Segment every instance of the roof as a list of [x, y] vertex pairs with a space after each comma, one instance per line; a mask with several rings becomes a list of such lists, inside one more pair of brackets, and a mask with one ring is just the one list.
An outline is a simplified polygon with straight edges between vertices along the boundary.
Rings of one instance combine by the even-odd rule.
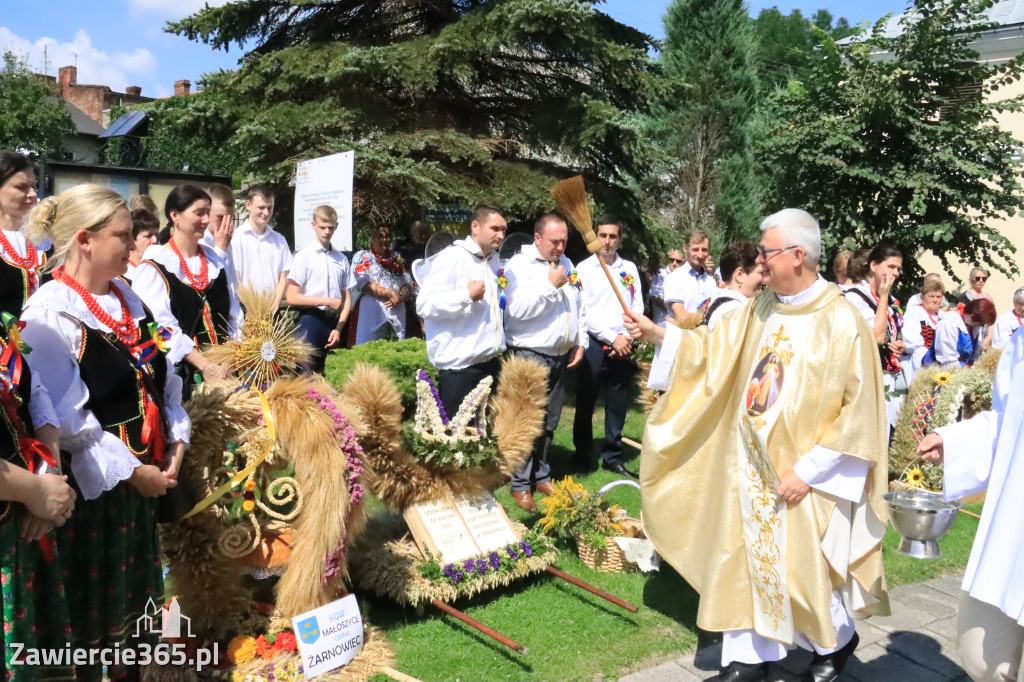
[[103, 128], [81, 110], [66, 100], [61, 100], [69, 113], [76, 130], [76, 133], [91, 136], [98, 136], [103, 132]]
[[[983, 11], [980, 23], [996, 23], [1000, 29], [1024, 24], [1024, 0], [998, 0], [993, 6]], [[901, 21], [905, 15], [899, 14], [890, 17], [883, 26], [882, 37], [891, 39], [899, 36], [902, 32]], [[838, 41], [837, 44], [847, 44], [860, 41], [870, 37], [870, 31], [857, 36], [851, 36]], [[913, 9], [906, 14], [914, 15]]]

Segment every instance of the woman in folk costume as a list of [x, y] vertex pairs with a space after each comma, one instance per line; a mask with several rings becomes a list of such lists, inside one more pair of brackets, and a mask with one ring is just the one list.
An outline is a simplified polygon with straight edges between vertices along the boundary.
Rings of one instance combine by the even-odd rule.
[[0, 591], [3, 607], [2, 613], [4, 657], [0, 663], [6, 679], [25, 681], [70, 676], [69, 664], [59, 667], [29, 663], [23, 650], [15, 666], [16, 644], [28, 649], [63, 649], [70, 638], [61, 564], [54, 542], [53, 527], [63, 526], [72, 513], [76, 495], [61, 472], [58, 456], [56, 419], [49, 397], [38, 376], [32, 373], [25, 357], [31, 349], [21, 342], [18, 323], [11, 321], [0, 337], [0, 505]]
[[43, 249], [39, 249], [24, 237], [20, 228], [25, 217], [36, 203], [35, 174], [29, 161], [21, 154], [11, 151], [0, 151], [0, 311], [18, 316], [28, 298], [40, 285], [40, 270], [47, 260]]
[[[821, 234], [816, 221], [804, 211], [787, 208], [763, 221], [759, 260], [771, 274], [769, 288], [723, 319], [711, 333], [704, 325], [690, 331], [658, 327], [636, 314], [626, 328], [633, 338], [663, 340], [650, 375], [654, 379], [662, 361], [671, 363], [665, 393], [657, 402], [645, 427], [640, 472], [644, 527], [658, 551], [701, 594], [696, 624], [704, 630], [723, 632], [722, 671], [714, 680], [735, 682], [764, 680], [767, 662], [781, 660], [794, 645], [815, 651], [806, 679], [821, 682], [836, 680], [858, 643], [852, 617], [889, 613], [880, 546], [885, 531], [886, 447], [882, 374], [871, 330], [840, 290], [817, 276]], [[747, 407], [748, 395], [760, 394], [761, 376], [771, 376], [776, 388], [767, 392], [763, 410]]]
[[143, 259], [146, 251], [151, 246], [157, 243], [157, 236], [160, 228], [159, 219], [152, 213], [145, 209], [132, 209], [130, 213], [132, 221], [134, 246], [129, 257], [129, 265], [124, 277], [130, 284], [133, 280], [135, 271]]
[[190, 397], [196, 370], [206, 379], [223, 379], [228, 372], [225, 368], [206, 359], [198, 348], [204, 345], [216, 345], [237, 334], [242, 318], [233, 271], [215, 250], [200, 243], [208, 225], [211, 200], [206, 192], [192, 185], [182, 185], [173, 189], [166, 200], [165, 213], [169, 222], [174, 228], [171, 238], [165, 245], [149, 246], [132, 280], [132, 288], [153, 313], [157, 324], [170, 330], [168, 357], [184, 383], [184, 401]]
[[904, 368], [912, 372], [908, 379], [908, 384], [912, 381], [914, 372], [921, 367], [934, 362], [934, 341], [935, 331], [944, 314], [942, 310], [945, 291], [941, 280], [926, 278], [920, 289], [921, 304], [909, 305], [904, 316], [903, 337], [906, 346], [904, 352]]
[[403, 258], [396, 252], [392, 251], [390, 229], [386, 226], [378, 226], [373, 231], [370, 249], [357, 252], [353, 257], [353, 271], [356, 281], [356, 286], [362, 293], [349, 326], [355, 329], [349, 333], [353, 346], [372, 341], [387, 338], [389, 326], [400, 341], [406, 337], [406, 303], [413, 294], [413, 279], [405, 268]]
[[886, 409], [889, 428], [894, 425], [902, 398], [893, 394], [896, 384], [896, 378], [901, 372], [900, 358], [905, 351], [906, 345], [902, 339], [903, 317], [898, 308], [900, 302], [891, 295], [892, 288], [902, 272], [903, 257], [899, 251], [885, 244], [880, 244], [873, 249], [868, 257], [868, 274], [865, 280], [845, 291], [846, 297], [862, 315], [872, 330], [878, 348], [887, 394]]
[[[25, 305], [23, 338], [32, 348], [32, 367], [51, 396], [63, 451], [70, 452], [70, 481], [81, 498], [70, 521], [56, 533], [65, 566], [64, 575], [73, 647], [102, 648], [118, 645], [125, 650], [145, 641], [134, 637], [136, 620], [143, 614], [149, 598], [159, 604], [163, 593], [156, 520], [157, 498], [175, 485], [189, 436], [190, 421], [180, 403], [181, 383], [161, 349], [165, 347], [152, 314], [122, 279], [133, 243], [131, 220], [124, 200], [114, 191], [95, 185], [79, 185], [34, 207], [26, 229], [31, 239], [50, 238], [54, 244], [52, 280], [41, 287]], [[138, 668], [110, 665], [107, 672], [111, 679], [138, 674]], [[78, 667], [79, 679], [100, 679], [101, 667]]]
[[981, 356], [983, 345], [985, 328], [993, 324], [996, 318], [996, 309], [989, 299], [978, 298], [963, 306], [957, 311], [951, 311], [942, 318], [937, 325], [934, 340], [934, 361], [942, 365], [958, 363], [962, 366], [970, 366]]

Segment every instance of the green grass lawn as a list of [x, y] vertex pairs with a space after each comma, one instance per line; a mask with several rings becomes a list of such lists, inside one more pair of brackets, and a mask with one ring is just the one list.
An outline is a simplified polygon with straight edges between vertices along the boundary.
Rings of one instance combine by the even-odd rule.
[[[606, 574], [593, 572], [583, 565], [567, 543], [556, 567], [640, 606], [639, 614], [629, 613], [552, 576], [542, 574], [516, 584], [506, 592], [460, 601], [454, 606], [531, 649], [527, 655], [519, 655], [431, 606], [422, 615], [364, 593], [359, 596], [369, 620], [386, 631], [388, 640], [397, 654], [397, 669], [427, 682], [443, 680], [588, 680], [615, 679], [625, 673], [680, 655], [697, 643], [696, 614], [697, 594], [666, 564], [659, 573]], [[944, 555], [940, 560], [921, 561], [896, 554], [899, 537], [890, 526], [884, 542], [884, 560], [890, 585], [921, 581], [946, 573], [961, 572], [966, 563], [978, 520], [960, 514], [949, 534], [940, 542]], [[573, 406], [567, 404], [549, 457], [556, 479], [569, 474], [594, 490], [619, 477], [603, 470], [584, 472], [571, 470]], [[636, 488], [620, 486], [606, 494], [608, 501], [620, 504], [632, 515], [639, 514], [640, 496]], [[531, 526], [541, 515], [520, 511], [505, 486], [495, 494], [512, 518]], [[640, 441], [645, 416], [636, 408], [628, 414], [624, 436]], [[603, 411], [597, 409], [594, 420], [595, 442], [603, 433]], [[630, 447], [625, 448], [631, 469], [637, 466], [639, 453]]]

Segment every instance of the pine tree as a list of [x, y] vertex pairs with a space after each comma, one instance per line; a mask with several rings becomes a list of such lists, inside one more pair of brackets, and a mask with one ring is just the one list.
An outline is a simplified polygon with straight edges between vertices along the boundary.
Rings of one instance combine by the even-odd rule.
[[665, 19], [666, 37], [661, 61], [664, 75], [672, 86], [658, 102], [653, 120], [662, 161], [656, 171], [662, 192], [656, 195], [662, 218], [681, 231], [700, 229], [721, 232], [727, 240], [755, 232], [761, 213], [761, 192], [750, 153], [750, 122], [760, 89], [753, 27], [742, 0], [676, 0], [669, 7]]
[[337, 0], [329, 3], [300, 0], [243, 0], [215, 8], [209, 7], [167, 29], [222, 49], [235, 42], [252, 47], [236, 71], [208, 75], [199, 111], [188, 113], [209, 123], [218, 118], [227, 130], [226, 144], [243, 163], [239, 171], [284, 187], [292, 178], [296, 161], [351, 149], [356, 150], [355, 213], [364, 221], [392, 223], [415, 214], [420, 207], [448, 203], [470, 206], [481, 200], [498, 201], [512, 219], [532, 218], [553, 206], [547, 190], [557, 179], [582, 171], [601, 208], [637, 218], [641, 208], [631, 181], [645, 172], [649, 146], [639, 121], [656, 79], [647, 53], [652, 39], [577, 0], [401, 0]]

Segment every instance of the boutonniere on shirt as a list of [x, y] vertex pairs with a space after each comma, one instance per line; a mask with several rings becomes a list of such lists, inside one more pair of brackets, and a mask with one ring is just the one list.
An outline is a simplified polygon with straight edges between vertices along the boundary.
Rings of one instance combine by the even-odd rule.
[[629, 274], [625, 271], [620, 271], [620, 281], [623, 286], [628, 288], [631, 296], [635, 295], [634, 285], [636, 280], [633, 276]]
[[357, 274], [361, 274], [369, 270], [370, 266], [370, 258], [368, 255], [364, 255], [358, 263], [354, 267], [354, 272]]
[[504, 269], [499, 269], [496, 279], [496, 283], [499, 293], [499, 305], [501, 310], [505, 309], [507, 302], [505, 292], [508, 283], [508, 279], [504, 275]]
[[579, 290], [583, 289], [582, 288], [582, 284], [579, 278], [578, 270], [574, 269], [569, 272], [567, 280], [569, 284]]

